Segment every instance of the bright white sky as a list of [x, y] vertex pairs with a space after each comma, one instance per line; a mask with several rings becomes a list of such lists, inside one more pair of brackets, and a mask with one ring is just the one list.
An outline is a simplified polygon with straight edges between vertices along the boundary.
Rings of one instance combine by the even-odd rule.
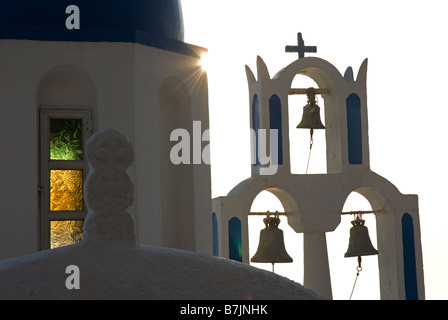
[[[256, 74], [256, 56], [262, 56], [272, 76], [297, 58], [297, 54], [284, 52], [285, 45], [296, 45], [296, 34], [301, 31], [306, 45], [317, 46], [318, 52], [306, 55], [320, 57], [331, 62], [342, 74], [349, 65], [353, 67], [355, 78], [362, 61], [368, 57], [368, 108], [371, 169], [393, 183], [403, 194], [418, 194], [425, 274], [426, 299], [448, 299], [448, 207], [445, 208], [448, 155], [445, 147], [448, 136], [445, 126], [448, 119], [448, 104], [443, 98], [446, 91], [448, 67], [448, 48], [446, 37], [448, 26], [445, 1], [439, 0], [416, 1], [412, 0], [340, 1], [327, 0], [309, 1], [287, 0], [182, 0], [186, 42], [207, 48], [209, 52], [208, 61], [212, 187], [213, 197], [224, 196], [237, 184], [250, 176], [249, 98], [245, 69], [246, 63]], [[356, 259], [344, 259], [343, 255], [347, 249], [351, 218], [347, 217], [336, 231], [327, 235], [334, 299], [348, 299], [355, 279]], [[276, 272], [299, 282], [303, 279], [301, 237], [290, 229], [285, 219], [280, 225], [284, 232], [288, 252], [295, 259], [293, 264], [276, 265]], [[352, 299], [379, 299], [377, 263], [376, 257], [364, 257], [362, 270]], [[317, 172], [325, 167], [319, 149], [322, 140], [317, 135], [309, 172]], [[265, 197], [267, 203], [257, 199], [253, 211], [282, 210], [275, 197]], [[370, 210], [367, 200], [352, 195], [347, 203], [345, 210]], [[365, 215], [371, 238], [376, 248], [375, 227], [370, 215]], [[262, 223], [250, 230], [256, 246]], [[306, 162], [307, 153], [303, 153], [296, 160]], [[298, 101], [297, 109], [301, 110], [306, 102]], [[300, 122], [301, 111], [292, 121]], [[271, 266], [257, 265], [270, 270]], [[308, 137], [303, 136], [306, 146]]]

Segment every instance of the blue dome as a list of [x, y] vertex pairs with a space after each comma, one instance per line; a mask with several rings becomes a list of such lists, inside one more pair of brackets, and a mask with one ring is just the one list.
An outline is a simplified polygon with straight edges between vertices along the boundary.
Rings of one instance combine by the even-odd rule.
[[[167, 43], [173, 40], [183, 42], [184, 38], [183, 20], [180, 0], [33, 0], [15, 0], [11, 1], [0, 1], [0, 39], [22, 39], [52, 41], [101, 41], [124, 42], [135, 42], [157, 46], [161, 43]], [[66, 8], [71, 5], [76, 5], [80, 12], [80, 30], [70, 30], [66, 28], [65, 23], [70, 14], [66, 13]]]

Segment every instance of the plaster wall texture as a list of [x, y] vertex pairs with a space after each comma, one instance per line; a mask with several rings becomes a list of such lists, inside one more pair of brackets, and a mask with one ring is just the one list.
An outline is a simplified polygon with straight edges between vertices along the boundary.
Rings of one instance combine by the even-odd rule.
[[[171, 228], [170, 222], [163, 222], [161, 211], [162, 204], [174, 201], [169, 193], [161, 194], [162, 169], [171, 163], [161, 160], [159, 153], [164, 144], [165, 152], [169, 146], [169, 136], [164, 141], [160, 136], [163, 114], [161, 88], [168, 79], [175, 79], [164, 86], [167, 92], [175, 93], [177, 89], [173, 84], [182, 84], [183, 92], [188, 96], [189, 108], [184, 110], [178, 109], [180, 117], [201, 121], [203, 130], [208, 129], [208, 103], [207, 80], [198, 63], [198, 57], [205, 49], [189, 46], [198, 55], [187, 55], [133, 43], [28, 41], [18, 40], [0, 40], [0, 61], [2, 72], [0, 79], [1, 133], [0, 137], [2, 153], [6, 155], [0, 159], [1, 176], [8, 184], [1, 193], [0, 200], [4, 204], [1, 210], [4, 221], [0, 227], [0, 259], [31, 253], [39, 250], [39, 192], [39, 110], [65, 110], [69, 109], [92, 110], [93, 132], [106, 127], [115, 127], [130, 138], [136, 149], [135, 162], [129, 171], [136, 185], [136, 199], [130, 210], [136, 222], [139, 240], [145, 244], [164, 245], [172, 235], [162, 234]], [[185, 190], [194, 201], [195, 208], [188, 213], [195, 224], [193, 229], [180, 230], [191, 240], [188, 248], [203, 252], [211, 252], [211, 246], [198, 231], [212, 229], [206, 223], [211, 219], [195, 219], [211, 213], [210, 169], [208, 165], [200, 164], [182, 170], [192, 170], [198, 177], [188, 182], [192, 185]], [[174, 247], [181, 247], [182, 243], [176, 240], [169, 243]], [[169, 107], [178, 108], [175, 100]]]

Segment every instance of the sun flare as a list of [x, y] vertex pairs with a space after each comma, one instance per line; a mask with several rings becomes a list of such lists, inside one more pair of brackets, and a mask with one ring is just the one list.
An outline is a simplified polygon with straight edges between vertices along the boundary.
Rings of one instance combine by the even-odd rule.
[[207, 71], [208, 70], [210, 61], [209, 60], [209, 54], [210, 53], [206, 52], [202, 54], [200, 61], [200, 66], [201, 66], [203, 70]]

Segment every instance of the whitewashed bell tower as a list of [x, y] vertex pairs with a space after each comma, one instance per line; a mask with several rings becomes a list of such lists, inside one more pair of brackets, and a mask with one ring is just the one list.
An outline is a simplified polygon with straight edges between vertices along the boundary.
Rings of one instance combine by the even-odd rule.
[[[304, 233], [304, 248], [296, 248], [304, 253], [304, 276], [303, 285], [328, 298], [332, 297], [326, 238], [326, 233], [335, 230], [341, 221], [341, 212], [348, 195], [354, 191], [364, 196], [370, 203], [376, 218], [377, 242], [381, 299], [425, 299], [418, 203], [417, 195], [402, 195], [390, 181], [370, 170], [367, 107], [367, 58], [361, 65], [356, 79], [350, 67], [343, 76], [330, 62], [317, 57], [304, 57], [304, 51], [314, 51], [315, 47], [305, 47], [299, 33], [299, 45], [295, 48], [299, 53], [299, 58], [271, 77], [262, 58], [258, 57], [256, 75], [246, 66], [249, 89], [251, 128], [256, 132], [265, 129], [267, 140], [252, 139], [253, 154], [258, 154], [257, 150], [266, 148], [271, 154], [271, 162], [253, 161], [251, 177], [241, 182], [226, 196], [213, 199], [214, 223], [214, 242], [215, 254], [248, 263], [250, 258], [248, 248], [248, 216], [254, 198], [262, 191], [266, 190], [276, 195], [284, 207], [288, 224], [298, 233]], [[327, 174], [291, 174], [290, 159], [288, 95], [306, 92], [306, 88], [292, 88], [293, 78], [299, 74], [310, 77], [318, 86], [315, 90], [324, 98], [325, 112], [326, 156]], [[266, 170], [276, 164], [276, 170]], [[279, 152], [274, 158], [272, 152]]]

